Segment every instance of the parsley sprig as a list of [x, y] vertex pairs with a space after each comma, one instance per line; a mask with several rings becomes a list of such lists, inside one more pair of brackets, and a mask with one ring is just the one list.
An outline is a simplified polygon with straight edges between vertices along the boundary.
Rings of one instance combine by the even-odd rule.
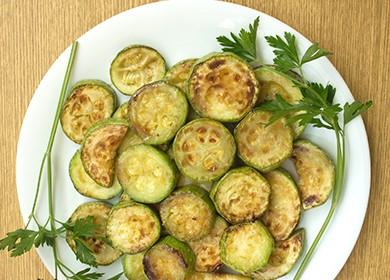
[[[58, 269], [67, 279], [80, 280], [91, 280], [100, 279], [104, 274], [91, 271], [91, 266], [96, 266], [96, 260], [86, 242], [86, 238], [95, 237], [97, 227], [93, 222], [93, 217], [89, 216], [78, 220], [74, 223], [57, 221], [55, 217], [53, 199], [53, 192], [54, 188], [53, 184], [51, 154], [54, 141], [59, 122], [60, 113], [65, 100], [70, 77], [77, 49], [78, 43], [74, 42], [71, 49], [71, 52], [55, 115], [47, 147], [41, 162], [39, 172], [33, 204], [28, 220], [25, 227], [8, 233], [7, 236], [0, 240], [0, 250], [7, 249], [12, 257], [19, 256], [29, 251], [34, 247], [48, 246], [52, 247], [53, 255], [55, 266], [55, 279], [58, 279]], [[78, 272], [74, 271], [61, 261], [58, 255], [56, 240], [59, 238], [65, 238], [64, 234], [66, 231], [71, 234], [76, 246], [76, 258], [90, 267]], [[45, 166], [47, 170], [47, 183], [49, 212], [49, 216], [44, 224], [40, 224], [36, 216], [36, 212], [37, 204], [43, 177], [43, 173]], [[118, 280], [121, 274], [118, 274], [108, 280]], [[36, 224], [33, 227], [32, 223]]]
[[[323, 224], [300, 265], [294, 279], [300, 279], [314, 252], [329, 224], [339, 204], [344, 182], [345, 164], [346, 150], [345, 149], [346, 125], [358, 116], [369, 109], [372, 105], [372, 101], [362, 103], [358, 101], [341, 105], [333, 102], [337, 90], [330, 84], [324, 85], [318, 83], [310, 82], [305, 79], [304, 72], [301, 66], [331, 53], [319, 47], [318, 43], [312, 44], [301, 56], [297, 47], [295, 35], [285, 31], [284, 38], [277, 36], [266, 36], [265, 39], [272, 48], [275, 55], [273, 67], [262, 65], [272, 71], [275, 71], [289, 79], [301, 90], [303, 97], [298, 104], [290, 104], [280, 95], [276, 95], [275, 99], [261, 105], [261, 108], [272, 113], [270, 120], [270, 124], [283, 117], [287, 118], [287, 123], [292, 123], [297, 122], [302, 126], [310, 124], [315, 127], [329, 129], [334, 131], [337, 143], [336, 148], [336, 182], [333, 190], [331, 206]], [[256, 49], [256, 36], [242, 36], [242, 34], [256, 34], [256, 30], [253, 30], [253, 26], [258, 26], [258, 17], [256, 19], [249, 31], [241, 30], [239, 35], [230, 34], [235, 41], [229, 41], [229, 48], [226, 47], [226, 42], [217, 38], [223, 48], [223, 51], [230, 51], [240, 56], [253, 65], [258, 63], [258, 56], [252, 51]], [[297, 79], [294, 75], [291, 75], [291, 71], [298, 71], [301, 77]], [[246, 45], [252, 46], [246, 50]]]

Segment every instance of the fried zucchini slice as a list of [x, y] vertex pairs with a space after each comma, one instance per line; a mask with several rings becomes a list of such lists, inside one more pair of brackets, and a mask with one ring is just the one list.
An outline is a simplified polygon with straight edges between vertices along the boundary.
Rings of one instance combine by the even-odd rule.
[[74, 155], [71, 160], [69, 166], [69, 174], [73, 184], [76, 190], [81, 194], [87, 197], [104, 200], [110, 199], [118, 195], [122, 190], [122, 188], [119, 183], [115, 175], [114, 181], [111, 187], [103, 187], [98, 184], [88, 175], [83, 166], [80, 155], [79, 149]]
[[276, 240], [284, 240], [288, 238], [298, 223], [301, 211], [301, 205], [298, 190], [291, 176], [284, 169], [278, 169], [270, 172], [264, 175], [271, 187], [271, 191], [270, 202], [268, 208], [262, 217], [262, 220]]
[[259, 220], [254, 222], [242, 223], [228, 227], [222, 236], [220, 243], [221, 260], [224, 264], [241, 273], [246, 274], [259, 270], [267, 264], [274, 246], [274, 241], [272, 236], [264, 225]]
[[117, 152], [117, 150], [128, 130], [128, 122], [116, 119], [106, 119], [108, 120], [100, 121], [88, 130], [81, 148], [81, 158], [84, 168], [87, 173], [95, 182], [104, 187], [109, 187], [113, 184], [115, 171], [114, 168], [114, 162]]
[[86, 132], [92, 125], [101, 120], [109, 118], [115, 110], [116, 104], [116, 96], [114, 90], [109, 85], [102, 81], [98, 80], [83, 80], [78, 82], [73, 86], [67, 99], [63, 107], [60, 118], [61, 123], [64, 133], [73, 141], [79, 144], [83, 141]]
[[186, 83], [189, 77], [190, 77], [191, 71], [193, 66], [197, 60], [198, 59], [187, 59], [179, 62], [172, 66], [167, 72], [164, 79], [170, 84], [175, 86], [179, 88], [184, 92], [186, 92]]
[[[73, 225], [77, 220], [86, 218], [89, 216], [93, 216], [93, 223], [97, 225], [96, 232], [96, 236], [81, 239], [81, 242], [90, 249], [95, 259], [97, 265], [108, 265], [112, 263], [120, 257], [122, 253], [118, 250], [114, 249], [105, 239], [106, 225], [109, 213], [111, 209], [111, 205], [101, 202], [88, 202], [81, 205], [75, 210], [71, 216], [68, 221]], [[66, 236], [66, 240], [73, 252], [76, 252], [77, 243], [73, 238], [71, 231], [67, 231]]]
[[275, 247], [272, 253], [268, 263], [265, 267], [260, 270], [253, 273], [250, 275], [256, 280], [270, 280], [279, 278], [291, 271], [295, 264], [299, 258], [303, 248], [304, 238], [304, 230], [300, 229], [295, 232], [289, 239], [282, 241], [277, 242]]
[[[285, 76], [275, 71], [274, 72], [272, 67], [269, 66], [265, 67], [260, 67], [255, 70], [256, 77], [260, 84], [260, 91], [259, 96], [258, 103], [274, 100], [277, 95], [281, 95], [287, 102], [291, 104], [295, 104], [299, 102], [303, 97], [303, 96], [299, 88], [289, 79]], [[297, 122], [290, 124], [294, 135], [294, 139], [298, 138], [303, 132], [306, 126], [302, 126]]]
[[257, 169], [262, 172], [268, 172], [278, 167], [286, 159], [291, 156], [293, 143], [293, 137], [291, 129], [283, 118], [276, 121], [270, 125], [267, 125], [272, 114], [268, 112], [257, 109], [246, 116], [238, 125], [235, 129], [235, 138], [237, 143], [238, 153], [239, 157], [247, 164]]
[[316, 145], [307, 140], [299, 140], [294, 143], [294, 147], [292, 156], [299, 179], [298, 180], [298, 188], [300, 192], [302, 203], [305, 210], [318, 206], [326, 202], [335, 184], [335, 167], [332, 161], [325, 151], [324, 151]]
[[210, 192], [210, 196], [219, 214], [231, 223], [233, 224], [252, 221], [261, 216], [268, 207], [270, 194], [270, 187], [266, 179], [254, 169], [250, 167], [239, 167], [241, 168], [232, 169], [221, 178], [218, 182], [214, 184]]
[[187, 97], [192, 106], [202, 117], [206, 117], [224, 122], [234, 122], [238, 121], [246, 115], [253, 107], [256, 103], [258, 96], [258, 82], [250, 66], [238, 57], [230, 53], [214, 53], [197, 61], [192, 70], [187, 86]]
[[146, 85], [139, 89], [134, 97], [129, 103], [129, 118], [132, 125], [143, 141], [148, 144], [162, 144], [172, 139], [181, 126], [185, 123], [188, 112], [188, 104], [184, 93], [179, 89], [163, 81], [159, 81], [151, 84]]
[[169, 195], [173, 189], [176, 183], [177, 171], [174, 164], [165, 153], [152, 146], [143, 144], [133, 146], [129, 147], [118, 156], [116, 164], [116, 171], [118, 179], [125, 192], [135, 201], [146, 203], [156, 203], [161, 201]]
[[122, 265], [124, 273], [124, 274], [128, 280], [148, 280], [147, 276], [145, 274], [143, 268], [143, 259], [146, 252], [147, 251], [144, 251], [137, 254], [132, 254], [134, 255], [127, 254], [122, 257]]
[[245, 276], [233, 274], [217, 273], [208, 273], [200, 272], [196, 272], [192, 274], [191, 275], [188, 279], [189, 280], [251, 280], [251, 278]]
[[[128, 130], [124, 137], [120, 146], [118, 149], [118, 154], [120, 154], [129, 147], [143, 143], [143, 141], [138, 135], [134, 129], [130, 124]], [[124, 120], [129, 120], [128, 103], [129, 102], [125, 102], [117, 109], [113, 115], [113, 118], [116, 118]]]
[[149, 83], [160, 80], [164, 77], [166, 70], [166, 66], [164, 58], [154, 49], [148, 46], [134, 45], [126, 48], [120, 51], [111, 63], [110, 72], [111, 81], [120, 92], [126, 95], [132, 95], [142, 86]]
[[179, 169], [183, 174], [192, 179], [199, 182], [209, 182], [217, 179], [223, 175], [231, 166], [234, 160], [236, 148], [234, 139], [228, 129], [218, 122], [205, 118], [201, 118], [190, 122], [180, 129], [175, 138], [173, 144], [173, 153], [175, 161]]
[[196, 186], [186, 186], [178, 189], [160, 204], [160, 215], [163, 225], [169, 233], [178, 239], [184, 241], [188, 241], [197, 240], [209, 234], [213, 227], [215, 222], [215, 210], [211, 200], [210, 200], [206, 191], [200, 187]]
[[137, 254], [149, 248], [159, 239], [161, 228], [159, 219], [152, 209], [145, 205], [131, 201], [122, 201], [113, 208], [109, 215], [106, 228], [106, 234], [113, 247], [127, 254]]
[[181, 186], [196, 185], [196, 184], [198, 185], [207, 191], [210, 191], [212, 184], [211, 182], [198, 182], [190, 178], [185, 175], [180, 173], [177, 184], [177, 186]]
[[191, 241], [188, 243], [193, 251], [196, 257], [195, 270], [202, 272], [211, 272], [217, 270], [222, 264], [220, 257], [219, 244], [222, 235], [224, 231], [228, 226], [228, 223], [221, 217], [217, 216], [213, 227], [210, 233], [204, 237], [196, 241]]
[[149, 280], [157, 280], [161, 279], [166, 280], [185, 280], [193, 272], [195, 260], [195, 257], [190, 247], [186, 243], [182, 242], [171, 236], [167, 236], [147, 251], [144, 257], [143, 262], [144, 270]]

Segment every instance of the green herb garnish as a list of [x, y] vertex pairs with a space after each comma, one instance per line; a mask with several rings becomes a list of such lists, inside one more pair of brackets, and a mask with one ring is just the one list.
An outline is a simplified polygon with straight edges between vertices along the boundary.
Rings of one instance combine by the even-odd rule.
[[[336, 90], [331, 84], [325, 85], [309, 82], [305, 79], [302, 67], [304, 64], [330, 54], [330, 52], [320, 48], [317, 43], [313, 44], [300, 57], [296, 44], [296, 38], [293, 34], [286, 32], [283, 38], [279, 36], [269, 36], [265, 37], [269, 45], [274, 48], [275, 57], [273, 61], [276, 67], [262, 66], [270, 68], [269, 70], [278, 72], [294, 82], [296, 86], [300, 88], [303, 98], [298, 104], [289, 104], [281, 95], [277, 95], [275, 99], [261, 105], [262, 109], [273, 113], [269, 123], [271, 123], [283, 117], [286, 117], [288, 123], [298, 122], [301, 125], [311, 124], [315, 127], [329, 129], [334, 131], [337, 143], [336, 176], [336, 181], [333, 191], [331, 207], [321, 228], [299, 267], [294, 279], [300, 279], [325, 231], [329, 224], [339, 203], [344, 182], [345, 162], [346, 153], [345, 146], [345, 126], [352, 120], [369, 109], [372, 105], [372, 101], [362, 103], [358, 101], [347, 103], [343, 106], [333, 103]], [[229, 40], [228, 49], [226, 38], [222, 42], [219, 36], [217, 39], [223, 48], [223, 51], [228, 51], [233, 52], [245, 59], [251, 64], [258, 63], [257, 55], [252, 51], [256, 49], [256, 30], [253, 30], [253, 26], [258, 26], [258, 17], [248, 31], [241, 30], [239, 35], [230, 34], [235, 41]], [[301, 74], [301, 79], [297, 79], [291, 75], [291, 71], [297, 71]], [[340, 120], [340, 114], [343, 115], [343, 121]], [[252, 37], [247, 35], [252, 33]], [[245, 47], [250, 45], [250, 49]]]

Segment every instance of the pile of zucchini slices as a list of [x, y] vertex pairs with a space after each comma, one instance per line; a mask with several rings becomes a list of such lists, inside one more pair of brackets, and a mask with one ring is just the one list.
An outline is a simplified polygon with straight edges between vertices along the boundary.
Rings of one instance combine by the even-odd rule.
[[[276, 73], [271, 66], [254, 69], [232, 53], [213, 53], [199, 59], [183, 60], [168, 69], [162, 55], [151, 47], [135, 45], [121, 50], [111, 63], [110, 74], [112, 86], [100, 80], [83, 80], [73, 86], [61, 113], [61, 122], [64, 133], [74, 142], [81, 145], [70, 161], [69, 174], [75, 188], [81, 195], [98, 200], [80, 205], [69, 218], [71, 222], [91, 215], [98, 228], [95, 237], [82, 240], [93, 252], [97, 265], [108, 265], [121, 257], [125, 276], [129, 279], [177, 280], [189, 279], [276, 279], [288, 273], [300, 257], [304, 243], [304, 230], [297, 228], [302, 211], [321, 205], [326, 201], [334, 185], [335, 175], [334, 165], [328, 155], [317, 145], [299, 138], [305, 128], [297, 124], [287, 125], [285, 118], [268, 125], [271, 114], [255, 107], [280, 93], [289, 103], [297, 102], [303, 97], [300, 91], [289, 78]], [[294, 163], [297, 176], [296, 183], [288, 172], [280, 167], [288, 158]], [[117, 108], [116, 90], [130, 98]], [[72, 234], [68, 232], [67, 239], [70, 248], [76, 249]], [[121, 194], [120, 199], [112, 199]]]

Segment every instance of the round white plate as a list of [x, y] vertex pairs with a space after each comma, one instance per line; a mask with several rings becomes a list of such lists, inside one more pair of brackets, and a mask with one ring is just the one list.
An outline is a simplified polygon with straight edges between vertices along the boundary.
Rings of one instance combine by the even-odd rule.
[[[264, 40], [265, 35], [282, 34], [286, 31], [296, 34], [300, 50], [306, 49], [311, 43], [295, 30], [274, 18], [258, 11], [234, 4], [216, 1], [194, 1], [172, 1], [160, 2], [135, 8], [115, 16], [100, 24], [79, 38], [79, 48], [72, 77], [71, 84], [79, 80], [88, 78], [101, 79], [109, 83], [109, 65], [119, 50], [130, 44], [144, 44], [152, 46], [161, 52], [169, 65], [185, 58], [202, 56], [210, 52], [221, 50], [215, 37], [237, 31], [242, 27], [246, 28], [256, 17], [260, 15], [260, 28], [258, 32], [258, 48], [264, 63], [272, 63], [273, 53]], [[337, 211], [335, 217], [304, 274], [303, 279], [334, 279], [343, 266], [351, 252], [358, 237], [364, 218], [368, 201], [370, 184], [370, 163], [369, 150], [365, 128], [360, 116], [349, 124], [347, 131], [347, 162], [346, 177], [342, 202]], [[33, 97], [26, 113], [21, 130], [19, 139], [16, 164], [17, 184], [20, 206], [24, 221], [26, 221], [31, 208], [40, 162], [47, 143], [70, 51], [69, 47], [59, 57], [50, 68], [42, 80]], [[56, 217], [64, 222], [79, 204], [89, 200], [81, 195], [74, 189], [68, 174], [68, 163], [78, 146], [67, 138], [59, 127], [53, 150], [53, 157], [55, 204]], [[342, 103], [353, 100], [351, 93], [341, 76], [326, 57], [306, 65], [305, 71], [309, 80], [333, 84], [337, 89], [336, 102]], [[299, 226], [306, 229], [306, 250], [313, 240], [322, 223], [329, 208], [329, 202], [324, 206], [305, 212]], [[308, 128], [304, 135], [326, 149], [335, 159], [335, 142], [333, 133], [324, 129]], [[77, 271], [85, 267], [75, 259], [74, 255], [62, 239], [59, 243], [59, 255], [64, 262]], [[44, 180], [38, 204], [38, 216], [41, 221], [45, 221], [48, 215], [46, 183]], [[53, 274], [54, 268], [51, 247], [38, 248], [38, 253], [49, 271]], [[105, 279], [121, 271], [120, 260], [108, 267], [102, 267], [97, 270], [107, 273]], [[126, 96], [117, 93], [121, 102], [127, 100]], [[284, 278], [292, 280], [295, 270]]]

